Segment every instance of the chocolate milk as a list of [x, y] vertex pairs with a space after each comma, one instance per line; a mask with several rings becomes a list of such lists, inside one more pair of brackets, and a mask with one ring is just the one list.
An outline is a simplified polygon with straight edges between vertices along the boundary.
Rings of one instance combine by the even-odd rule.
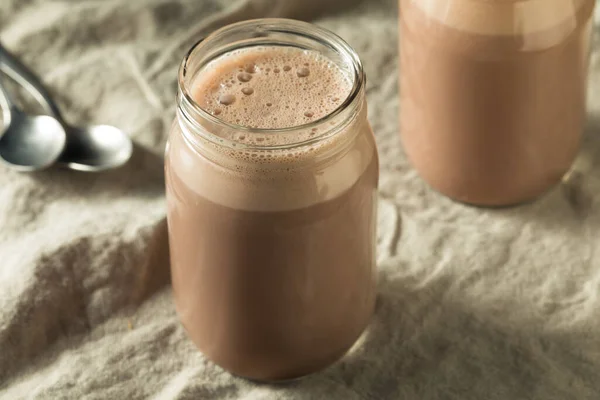
[[[364, 111], [325, 144], [258, 153], [207, 146], [200, 153], [189, 144], [185, 134], [177, 127], [171, 134], [166, 165], [167, 188], [173, 288], [177, 310], [189, 336], [206, 356], [224, 368], [240, 376], [262, 380], [275, 380], [299, 377], [323, 368], [341, 357], [363, 332], [373, 311], [375, 296], [374, 265], [375, 214], [378, 161], [372, 134]], [[313, 52], [281, 47], [257, 47], [229, 53], [212, 62], [199, 73], [192, 90], [195, 102], [212, 115], [229, 124], [264, 129], [292, 127], [319, 120], [332, 112], [348, 97], [352, 86], [345, 73], [328, 60]], [[240, 145], [268, 142], [271, 138], [233, 129], [228, 137]], [[327, 151], [345, 144], [346, 150], [333, 157], [325, 157]], [[309, 131], [317, 137], [319, 129]]]
[[488, 206], [510, 205], [532, 199], [556, 184], [569, 168], [578, 151], [584, 123], [588, 57], [594, 0], [515, 1], [511, 0], [474, 1], [469, 0], [424, 2], [416, 0], [400, 0], [401, 98], [401, 134], [408, 157], [424, 179], [441, 192], [459, 201]]

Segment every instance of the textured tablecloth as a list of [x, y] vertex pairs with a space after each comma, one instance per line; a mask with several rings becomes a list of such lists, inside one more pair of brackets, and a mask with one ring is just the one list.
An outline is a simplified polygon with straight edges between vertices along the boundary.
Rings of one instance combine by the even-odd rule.
[[[395, 0], [365, 1], [354, 7], [348, 1], [222, 0], [62, 0], [0, 0], [0, 40], [43, 76], [73, 123], [111, 123], [131, 133], [137, 145], [133, 160], [121, 170], [93, 175], [57, 169], [33, 174], [20, 174], [0, 166], [0, 398], [7, 399], [404, 399], [409, 400], [468, 399], [600, 399], [600, 116], [600, 61], [594, 53], [590, 94], [591, 120], [576, 168], [564, 183], [534, 203], [512, 209], [484, 210], [456, 204], [427, 188], [407, 162], [397, 133], [397, 21]], [[162, 154], [168, 128], [174, 115], [177, 67], [186, 49], [201, 36], [226, 23], [263, 16], [283, 16], [310, 19], [344, 36], [361, 54], [367, 71], [370, 119], [376, 135], [381, 156], [381, 176], [378, 245], [379, 295], [376, 313], [363, 344], [332, 368], [289, 385], [261, 385], [235, 378], [206, 360], [185, 336], [175, 314], [169, 281]], [[333, 5], [338, 11], [325, 13]]]

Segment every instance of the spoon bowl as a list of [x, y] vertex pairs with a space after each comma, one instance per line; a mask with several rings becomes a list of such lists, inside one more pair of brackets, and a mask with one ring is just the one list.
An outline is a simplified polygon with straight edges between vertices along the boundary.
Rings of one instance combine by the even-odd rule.
[[118, 128], [108, 125], [96, 125], [85, 127], [77, 127], [67, 126], [67, 141], [65, 149], [57, 162], [71, 169], [82, 171], [100, 171], [119, 167], [126, 163], [130, 158], [133, 150], [132, 142], [127, 134]]
[[47, 168], [57, 160], [65, 147], [66, 135], [64, 128], [55, 118], [48, 116], [30, 116], [13, 107], [8, 121], [5, 120], [5, 126], [0, 142], [0, 159], [8, 165], [17, 170], [24, 171], [32, 171]]

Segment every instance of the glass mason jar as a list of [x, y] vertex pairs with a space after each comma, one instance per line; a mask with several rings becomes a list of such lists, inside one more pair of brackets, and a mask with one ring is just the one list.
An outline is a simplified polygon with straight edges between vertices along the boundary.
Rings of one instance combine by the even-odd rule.
[[[192, 48], [180, 67], [177, 115], [167, 143], [165, 166], [172, 279], [176, 308], [189, 337], [208, 358], [236, 375], [259, 380], [291, 379], [322, 369], [344, 355], [363, 332], [374, 310], [375, 290], [376, 191], [378, 183], [378, 157], [373, 134], [367, 120], [364, 72], [358, 56], [342, 39], [326, 30], [302, 22], [279, 19], [265, 19], [239, 23], [220, 29]], [[338, 65], [352, 85], [349, 96], [333, 112], [311, 123], [283, 129], [258, 129], [227, 123], [201, 108], [192, 96], [194, 83], [211, 61], [230, 52], [256, 46], [292, 47], [317, 52]]]
[[400, 0], [400, 107], [401, 135], [407, 156], [420, 174], [433, 188], [458, 201], [485, 206], [500, 206], [516, 204], [535, 198], [559, 182], [574, 161], [579, 148], [585, 119], [587, 78], [594, 0]]

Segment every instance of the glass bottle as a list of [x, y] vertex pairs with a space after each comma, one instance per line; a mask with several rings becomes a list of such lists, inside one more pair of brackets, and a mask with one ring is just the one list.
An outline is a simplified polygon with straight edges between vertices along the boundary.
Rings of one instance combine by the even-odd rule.
[[[177, 116], [169, 136], [165, 160], [172, 280], [177, 311], [190, 338], [208, 358], [236, 375], [259, 380], [276, 380], [296, 378], [321, 369], [343, 356], [365, 329], [374, 309], [375, 293], [375, 255], [376, 193], [378, 181], [378, 157], [373, 135], [367, 119], [364, 72], [358, 56], [342, 39], [325, 30], [306, 23], [280, 19], [266, 19], [239, 23], [220, 29], [192, 48], [180, 67]], [[320, 119], [304, 125], [278, 129], [258, 129], [227, 123], [200, 107], [193, 97], [194, 82], [205, 73], [208, 64], [225, 54], [258, 46], [283, 49], [291, 47], [317, 52], [337, 65], [352, 85], [350, 94], [337, 109]]]
[[557, 183], [569, 169], [579, 149], [585, 119], [586, 89], [594, 0], [400, 0], [400, 90], [401, 136], [407, 156], [420, 174], [433, 188], [458, 201], [484, 206], [503, 206], [516, 204], [536, 198]]

